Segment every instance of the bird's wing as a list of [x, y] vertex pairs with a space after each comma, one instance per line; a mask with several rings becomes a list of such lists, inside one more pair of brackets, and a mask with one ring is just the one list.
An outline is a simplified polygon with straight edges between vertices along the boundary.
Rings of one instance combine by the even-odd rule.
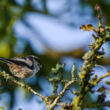
[[8, 64], [9, 63], [11, 63], [11, 61], [9, 61], [9, 60], [2, 57], [0, 57], [0, 61], [1, 61]]
[[24, 57], [20, 58], [12, 58], [8, 60], [14, 63], [22, 66], [26, 66], [31, 67], [32, 65], [32, 61]]

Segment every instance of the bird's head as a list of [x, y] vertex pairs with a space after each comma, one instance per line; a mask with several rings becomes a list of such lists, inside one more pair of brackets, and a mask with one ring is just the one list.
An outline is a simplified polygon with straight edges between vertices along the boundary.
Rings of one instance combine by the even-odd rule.
[[28, 55], [30, 56], [27, 56], [27, 58], [33, 61], [35, 65], [39, 66], [40, 70], [42, 67], [42, 65], [40, 59], [37, 57], [32, 55]]

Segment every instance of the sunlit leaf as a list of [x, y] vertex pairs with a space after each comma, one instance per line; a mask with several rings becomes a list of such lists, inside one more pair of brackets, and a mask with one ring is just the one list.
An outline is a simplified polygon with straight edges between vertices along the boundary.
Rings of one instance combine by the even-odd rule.
[[86, 29], [86, 27], [87, 26], [83, 25], [79, 28], [82, 29], [83, 29], [84, 32]]
[[82, 31], [88, 31], [95, 30], [95, 28], [91, 25], [93, 24], [89, 24], [87, 25], [83, 25], [79, 28], [82, 29], [84, 30]]
[[108, 71], [109, 76], [110, 75], [110, 71]]

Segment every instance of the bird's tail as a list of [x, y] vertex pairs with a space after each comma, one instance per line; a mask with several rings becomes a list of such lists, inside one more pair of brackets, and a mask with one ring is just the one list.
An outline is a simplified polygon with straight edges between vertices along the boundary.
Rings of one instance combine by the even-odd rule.
[[13, 63], [7, 59], [6, 59], [2, 57], [0, 57], [0, 60], [5, 63]]

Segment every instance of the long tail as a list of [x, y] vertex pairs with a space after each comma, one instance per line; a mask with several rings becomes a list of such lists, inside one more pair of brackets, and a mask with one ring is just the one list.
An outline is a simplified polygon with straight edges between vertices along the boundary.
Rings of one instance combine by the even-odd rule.
[[6, 59], [2, 57], [0, 57], [0, 60], [5, 63], [13, 63], [7, 59]]

